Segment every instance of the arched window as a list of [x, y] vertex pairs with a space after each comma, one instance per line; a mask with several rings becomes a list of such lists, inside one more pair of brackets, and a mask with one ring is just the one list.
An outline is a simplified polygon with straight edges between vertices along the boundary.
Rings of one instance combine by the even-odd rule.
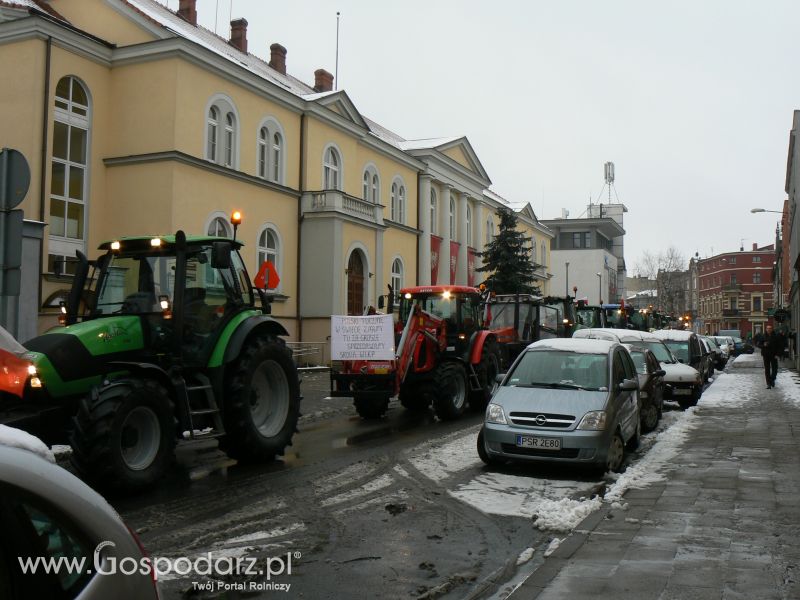
[[365, 287], [364, 282], [366, 278], [365, 276], [364, 261], [361, 250], [353, 250], [348, 260], [347, 277], [347, 315], [359, 315], [363, 314], [365, 299]]
[[486, 223], [486, 230], [485, 243], [488, 245], [494, 238], [494, 225], [493, 221], [490, 216]]
[[261, 231], [257, 240], [257, 264], [259, 268], [263, 262], [269, 260], [274, 266], [280, 275], [282, 269], [280, 249], [280, 238], [277, 229], [271, 225], [266, 225]]
[[258, 130], [257, 151], [257, 173], [260, 177], [276, 183], [283, 183], [284, 159], [284, 137], [279, 123], [270, 117], [264, 120]]
[[363, 179], [363, 200], [376, 204], [380, 204], [380, 197], [379, 190], [380, 186], [378, 173], [374, 166], [370, 165], [365, 168]]
[[457, 239], [456, 230], [456, 204], [455, 199], [451, 197], [449, 205], [449, 219], [450, 237], [453, 241]]
[[323, 185], [324, 189], [335, 190], [340, 190], [340, 179], [341, 162], [339, 154], [333, 146], [327, 148], [324, 155], [323, 172]]
[[405, 188], [401, 181], [397, 180], [392, 183], [391, 192], [391, 219], [396, 222], [401, 223], [405, 223], [405, 199]]
[[207, 229], [207, 235], [210, 236], [232, 238], [232, 232], [228, 222], [224, 217], [217, 216], [211, 220]]
[[541, 262], [542, 266], [546, 267], [547, 265], [547, 260], [546, 245], [545, 241], [541, 241]]
[[472, 246], [472, 211], [471, 207], [468, 202], [466, 209], [466, 214], [465, 216], [466, 220], [466, 224], [467, 238], [466, 242], [468, 246]]
[[537, 264], [537, 247], [535, 238], [531, 237], [531, 261], [533, 264]]
[[365, 201], [369, 201], [370, 183], [371, 177], [369, 171], [365, 171], [363, 175], [362, 186], [362, 197]]
[[434, 189], [431, 189], [430, 202], [430, 232], [435, 235], [438, 234], [438, 218], [437, 220], [438, 212], [438, 204], [436, 192]]
[[238, 119], [235, 107], [230, 99], [221, 95], [217, 95], [209, 103], [206, 115], [207, 121], [206, 125], [205, 158], [210, 161], [231, 168], [238, 168]]
[[57, 261], [65, 266], [64, 272], [71, 274], [76, 250], [85, 251], [85, 225], [87, 221], [87, 183], [89, 179], [89, 157], [88, 152], [91, 117], [88, 92], [75, 77], [68, 76], [61, 79], [56, 86], [52, 152], [49, 219], [49, 244], [48, 271], [55, 271]]
[[391, 269], [391, 282], [392, 288], [395, 293], [399, 292], [404, 286], [404, 270], [402, 261], [399, 257], [394, 259]]

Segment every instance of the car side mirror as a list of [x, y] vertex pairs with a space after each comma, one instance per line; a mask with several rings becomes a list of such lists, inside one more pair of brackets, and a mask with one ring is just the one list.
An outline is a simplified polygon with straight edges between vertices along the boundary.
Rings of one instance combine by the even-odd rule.
[[619, 389], [622, 391], [632, 391], [638, 389], [638, 384], [637, 380], [633, 379], [625, 379], [619, 385]]
[[230, 242], [222, 241], [217, 241], [212, 243], [212, 253], [211, 264], [212, 268], [222, 270], [229, 269], [231, 265], [231, 246]]
[[500, 384], [501, 384], [506, 375], [505, 373], [500, 373], [495, 376], [494, 382], [499, 385]]
[[658, 369], [660, 370], [655, 371], [654, 375], [659, 377], [663, 377], [666, 375], [666, 371], [662, 369]]

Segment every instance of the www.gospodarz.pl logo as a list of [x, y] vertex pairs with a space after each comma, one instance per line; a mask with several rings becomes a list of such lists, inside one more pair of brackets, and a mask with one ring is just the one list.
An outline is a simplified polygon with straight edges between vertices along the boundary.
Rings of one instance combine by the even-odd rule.
[[[123, 557], [118, 559], [103, 553], [103, 549], [117, 546], [113, 541], [103, 541], [94, 549], [91, 566], [87, 566], [88, 557], [41, 557], [17, 557], [22, 574], [66, 574], [133, 575], [149, 576], [156, 580], [195, 576], [208, 577], [206, 582], [191, 582], [196, 590], [279, 591], [288, 591], [292, 584], [272, 582], [273, 577], [292, 575], [293, 561], [301, 557], [300, 552], [288, 552], [284, 555], [269, 557], [260, 560], [252, 557], [213, 556], [211, 551], [193, 558], [183, 557], [172, 558], [164, 557]], [[221, 581], [214, 578], [237, 576], [248, 578], [246, 582]], [[259, 581], [248, 580], [259, 577]]]

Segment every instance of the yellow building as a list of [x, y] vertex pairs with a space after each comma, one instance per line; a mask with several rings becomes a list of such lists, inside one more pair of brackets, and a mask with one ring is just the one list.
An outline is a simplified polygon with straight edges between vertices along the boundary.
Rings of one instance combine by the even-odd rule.
[[[22, 206], [28, 226], [44, 233], [27, 241], [30, 253], [21, 299], [4, 318], [16, 318], [23, 341], [55, 323], [58, 304], [71, 282], [69, 262], [77, 250], [94, 259], [99, 242], [127, 235], [169, 233], [182, 229], [191, 234], [234, 235], [227, 216], [237, 208], [245, 217], [235, 236], [246, 243], [242, 254], [252, 274], [266, 257], [274, 261], [282, 281], [274, 294], [273, 313], [296, 341], [324, 341], [329, 334], [330, 314], [360, 314], [393, 284], [393, 288], [433, 282], [475, 283], [476, 254], [493, 234], [496, 208], [507, 203], [487, 190], [491, 182], [466, 137], [409, 141], [362, 116], [346, 92], [333, 90], [333, 76], [323, 69], [316, 70], [312, 86], [287, 73], [287, 49], [272, 43], [269, 58], [248, 53], [247, 20], [235, 19], [227, 40], [197, 25], [195, 0], [181, 0], [177, 13], [152, 0], [6, 0], [0, 3], [0, 77], [6, 83], [0, 92], [0, 145], [21, 151], [31, 166], [31, 186]], [[537, 249], [548, 234], [528, 208], [520, 213]], [[67, 260], [64, 274], [57, 268]]]

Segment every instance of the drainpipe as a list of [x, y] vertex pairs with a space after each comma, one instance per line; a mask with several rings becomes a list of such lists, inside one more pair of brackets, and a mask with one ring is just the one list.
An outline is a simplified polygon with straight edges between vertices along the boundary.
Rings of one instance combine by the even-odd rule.
[[300, 118], [299, 175], [298, 189], [300, 193], [297, 210], [298, 216], [297, 250], [296, 267], [296, 303], [297, 325], [298, 342], [303, 340], [302, 330], [303, 318], [301, 312], [301, 261], [302, 239], [302, 223], [303, 219], [302, 208], [302, 194], [304, 189], [305, 173], [305, 163], [304, 156], [305, 150], [306, 116], [303, 112]]
[[[45, 61], [43, 101], [40, 178], [39, 222], [45, 222], [46, 183], [48, 147], [49, 143], [48, 132], [49, 106], [52, 41], [52, 37], [48, 36], [46, 43], [46, 56]], [[40, 273], [38, 280], [37, 315], [41, 308], [43, 288], [42, 279], [42, 264], [44, 245], [44, 235], [39, 239], [39, 251], [40, 261], [39, 265]]]

